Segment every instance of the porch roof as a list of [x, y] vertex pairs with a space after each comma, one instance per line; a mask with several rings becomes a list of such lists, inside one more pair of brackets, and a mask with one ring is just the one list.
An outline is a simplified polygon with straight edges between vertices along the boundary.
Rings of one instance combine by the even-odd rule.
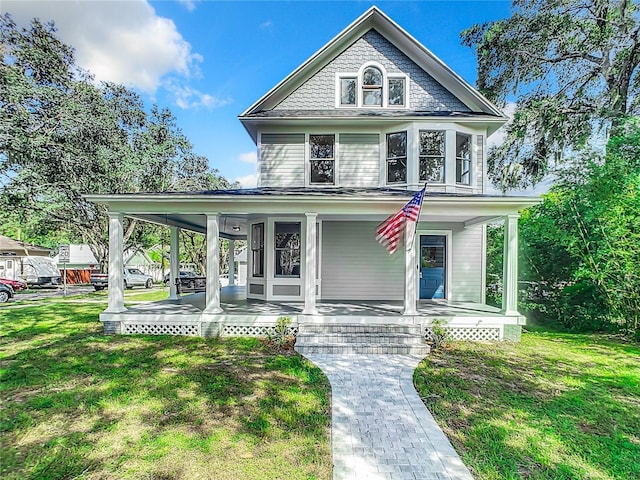
[[[220, 215], [220, 235], [225, 238], [234, 239], [245, 238], [247, 221], [264, 216], [297, 216], [315, 212], [321, 220], [380, 221], [396, 211], [413, 196], [414, 191], [394, 188], [293, 187], [279, 188], [271, 187], [266, 188], [218, 190], [191, 192], [171, 192], [86, 195], [88, 201], [107, 205], [110, 211], [122, 213], [127, 216], [158, 224], [175, 226], [185, 229], [202, 233], [206, 232], [206, 214], [215, 213]], [[521, 210], [539, 203], [541, 199], [537, 197], [482, 195], [470, 195], [436, 192], [426, 192], [420, 218], [420, 222], [457, 222], [468, 226], [488, 222], [505, 215], [516, 214]]]

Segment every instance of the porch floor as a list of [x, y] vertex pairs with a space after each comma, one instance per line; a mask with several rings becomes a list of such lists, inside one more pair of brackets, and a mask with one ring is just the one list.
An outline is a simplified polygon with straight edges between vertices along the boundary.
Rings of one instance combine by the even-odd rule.
[[[276, 302], [250, 299], [246, 299], [245, 286], [229, 286], [221, 288], [221, 307], [224, 315], [249, 315], [272, 316], [287, 315], [296, 316], [301, 315], [304, 309], [304, 302]], [[318, 301], [316, 305], [319, 317], [340, 317], [345, 316], [368, 317], [395, 317], [402, 316], [403, 308], [403, 301], [343, 301]], [[430, 317], [492, 317], [501, 316], [500, 309], [485, 304], [464, 302], [452, 302], [444, 300], [420, 300], [418, 304], [418, 315]], [[193, 315], [202, 313], [205, 305], [205, 293], [182, 295], [178, 300], [167, 300], [127, 305], [127, 314]]]

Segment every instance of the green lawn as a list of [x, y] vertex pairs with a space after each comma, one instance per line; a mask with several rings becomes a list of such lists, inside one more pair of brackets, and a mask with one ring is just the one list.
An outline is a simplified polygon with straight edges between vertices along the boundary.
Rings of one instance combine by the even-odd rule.
[[[0, 306], [0, 442], [0, 477], [4, 479], [315, 479], [331, 479], [332, 465], [329, 438], [330, 387], [322, 372], [296, 355], [277, 355], [255, 339], [214, 339], [138, 336], [103, 336], [97, 316], [105, 308], [105, 291], [75, 297], [27, 301]], [[421, 396], [478, 479], [640, 479], [640, 348], [598, 335], [571, 335], [552, 333], [527, 333], [520, 344], [453, 343], [427, 357], [415, 372], [415, 382]], [[165, 291], [126, 291], [126, 303], [167, 297]]]
[[476, 478], [484, 480], [527, 479], [618, 479], [623, 480], [640, 479], [640, 348], [601, 336], [551, 333], [526, 333], [519, 344], [453, 343], [426, 358], [415, 372], [414, 380], [421, 396]]
[[[0, 414], [0, 477], [4, 479], [249, 479], [330, 479], [332, 470], [329, 433], [330, 420], [329, 385], [321, 371], [297, 355], [276, 355], [256, 339], [209, 339], [177, 337], [125, 336], [103, 337], [97, 315], [105, 308], [103, 292], [76, 297], [38, 301], [35, 307], [25, 302], [0, 306], [0, 392], [2, 403]], [[126, 302], [147, 298], [143, 291], [127, 292]]]

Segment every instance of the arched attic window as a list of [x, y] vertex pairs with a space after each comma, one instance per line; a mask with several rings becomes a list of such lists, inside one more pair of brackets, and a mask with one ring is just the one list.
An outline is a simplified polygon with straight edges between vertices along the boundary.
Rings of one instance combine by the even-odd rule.
[[363, 71], [362, 78], [362, 106], [382, 106], [383, 92], [383, 76], [382, 72], [378, 67], [370, 66]]

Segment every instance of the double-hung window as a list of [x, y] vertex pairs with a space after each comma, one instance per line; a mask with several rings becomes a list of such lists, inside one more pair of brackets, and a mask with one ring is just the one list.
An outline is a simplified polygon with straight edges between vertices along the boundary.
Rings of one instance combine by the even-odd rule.
[[362, 79], [362, 106], [382, 106], [383, 75], [381, 70], [375, 67], [371, 66], [363, 70]]
[[472, 136], [458, 133], [456, 135], [456, 183], [464, 185], [471, 185], [471, 137]]
[[445, 131], [437, 131], [419, 130], [419, 180], [422, 182], [439, 183], [443, 183], [445, 179]]
[[253, 277], [264, 277], [264, 223], [252, 224], [251, 237], [252, 265], [252, 273]]
[[387, 183], [405, 183], [407, 179], [407, 131], [386, 134], [387, 136], [387, 154], [386, 158], [387, 174]]
[[310, 184], [334, 184], [335, 172], [335, 135], [309, 135], [310, 153]]

